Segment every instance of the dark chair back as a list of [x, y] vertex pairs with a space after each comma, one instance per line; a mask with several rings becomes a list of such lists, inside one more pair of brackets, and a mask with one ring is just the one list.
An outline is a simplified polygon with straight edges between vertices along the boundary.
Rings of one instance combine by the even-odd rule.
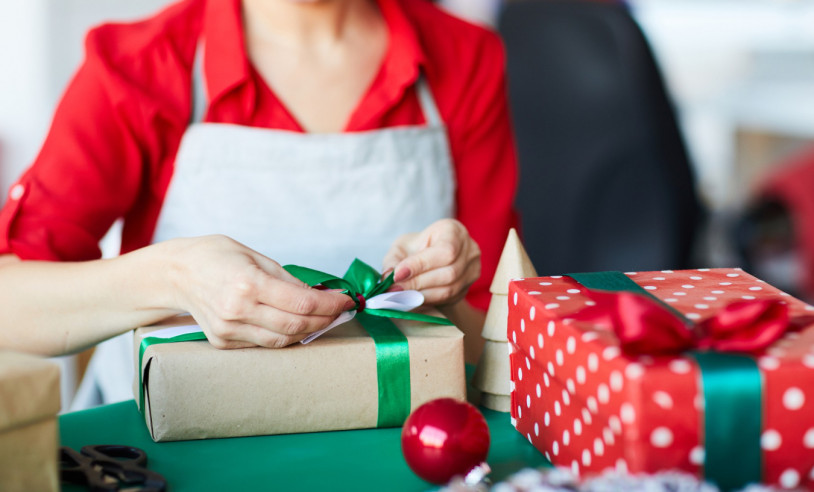
[[510, 100], [519, 151], [520, 181], [517, 205], [521, 214], [523, 242], [540, 275], [607, 270], [637, 271], [687, 268], [701, 213], [687, 154], [660, 74], [644, 36], [624, 5], [576, 0], [517, 0], [507, 2], [498, 24], [506, 45]]

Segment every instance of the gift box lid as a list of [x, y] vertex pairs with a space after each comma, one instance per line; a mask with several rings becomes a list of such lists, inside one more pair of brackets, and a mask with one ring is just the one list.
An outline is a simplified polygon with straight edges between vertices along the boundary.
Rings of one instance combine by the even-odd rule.
[[21, 427], [57, 414], [60, 408], [60, 386], [59, 367], [54, 363], [36, 356], [8, 351], [0, 351], [0, 431]]

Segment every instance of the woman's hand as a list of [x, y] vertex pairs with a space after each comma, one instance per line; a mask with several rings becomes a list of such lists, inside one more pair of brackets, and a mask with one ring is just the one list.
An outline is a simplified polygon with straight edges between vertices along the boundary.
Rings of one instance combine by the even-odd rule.
[[418, 290], [424, 295], [426, 304], [440, 306], [452, 305], [463, 299], [469, 287], [480, 275], [480, 249], [463, 225], [459, 221], [452, 219], [442, 219], [432, 224], [420, 233], [406, 234], [397, 239], [385, 257], [383, 264], [385, 272], [394, 270], [395, 285], [401, 288]]
[[300, 340], [310, 333], [324, 328], [342, 312], [354, 306], [354, 302], [346, 295], [335, 292], [313, 289], [289, 274], [276, 262], [225, 236], [208, 236], [204, 237], [172, 240], [164, 243], [174, 261], [170, 274], [174, 288], [177, 307], [189, 312], [201, 327], [212, 345], [221, 349], [257, 346], [270, 347], [282, 347]]

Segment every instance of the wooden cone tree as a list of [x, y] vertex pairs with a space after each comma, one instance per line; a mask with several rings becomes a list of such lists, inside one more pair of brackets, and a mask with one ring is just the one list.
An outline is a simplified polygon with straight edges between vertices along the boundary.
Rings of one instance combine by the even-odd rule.
[[523, 246], [515, 229], [510, 229], [490, 290], [492, 296], [482, 331], [485, 342], [484, 349], [475, 371], [472, 384], [481, 392], [480, 404], [493, 410], [505, 412], [510, 411], [510, 375], [509, 352], [507, 333], [508, 317], [508, 284], [511, 279], [538, 276]]

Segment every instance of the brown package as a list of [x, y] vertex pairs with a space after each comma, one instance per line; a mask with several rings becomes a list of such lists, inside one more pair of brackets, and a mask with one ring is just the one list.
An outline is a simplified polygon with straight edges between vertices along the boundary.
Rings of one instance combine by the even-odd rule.
[[56, 416], [60, 408], [60, 386], [59, 369], [57, 365], [39, 357], [0, 350], [0, 487], [4, 492], [27, 491], [59, 491], [57, 463], [58, 439]]
[[[374, 341], [355, 320], [338, 327], [307, 345], [297, 343], [282, 349], [255, 348], [232, 350], [217, 350], [205, 341], [157, 344], [147, 348], [142, 361], [145, 419], [150, 434], [155, 441], [168, 441], [352, 429], [377, 427], [378, 387]], [[408, 338], [410, 357], [411, 409], [433, 399], [447, 397], [465, 400], [465, 381], [463, 351], [463, 335], [456, 327], [401, 320], [392, 320]], [[155, 329], [192, 324], [191, 317], [182, 317], [155, 327], [141, 328], [135, 331], [136, 362], [141, 340]], [[135, 398], [139, 399], [138, 379], [134, 386]]]

